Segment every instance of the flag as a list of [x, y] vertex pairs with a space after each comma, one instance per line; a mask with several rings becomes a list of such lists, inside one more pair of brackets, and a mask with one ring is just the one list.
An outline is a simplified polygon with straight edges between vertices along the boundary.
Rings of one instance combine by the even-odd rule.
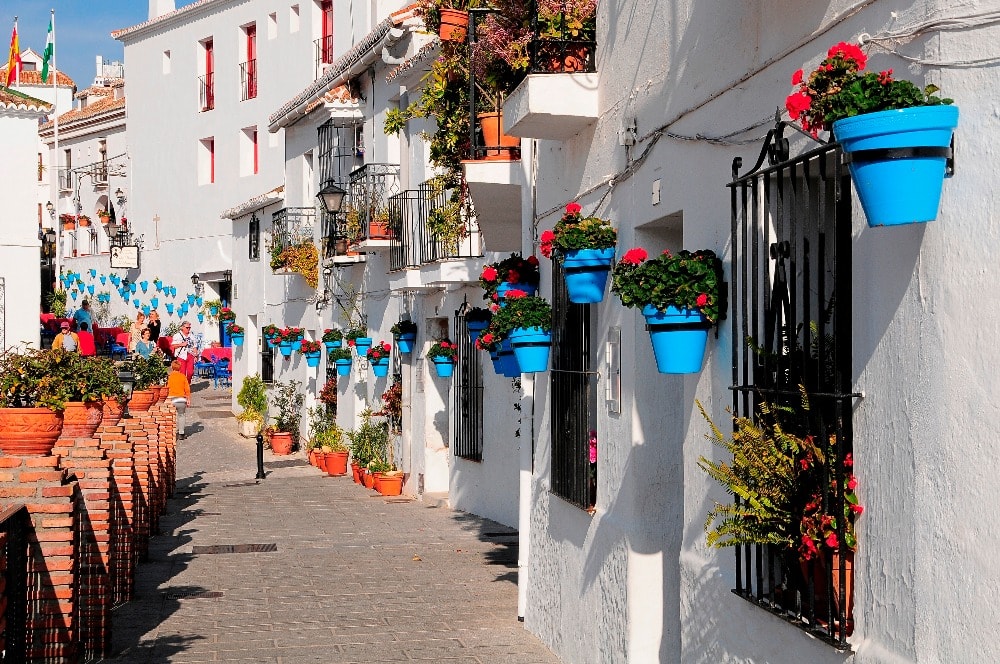
[[18, 79], [22, 64], [20, 53], [18, 36], [16, 22], [13, 29], [7, 66], [6, 86], [10, 87], [12, 82]]
[[53, 59], [54, 51], [54, 39], [52, 19], [50, 17], [50, 22], [48, 26], [47, 38], [45, 48], [43, 54], [43, 60], [41, 78], [44, 85], [47, 81], [50, 61]]

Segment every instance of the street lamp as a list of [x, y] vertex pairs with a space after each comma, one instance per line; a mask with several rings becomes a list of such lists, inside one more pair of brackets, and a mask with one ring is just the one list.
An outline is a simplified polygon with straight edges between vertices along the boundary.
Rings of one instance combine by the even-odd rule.
[[318, 193], [317, 196], [327, 213], [335, 213], [341, 211], [344, 199], [346, 195], [346, 191], [339, 187], [332, 180], [326, 182], [323, 187]]
[[196, 294], [199, 295], [202, 293], [204, 287], [201, 282], [200, 277], [198, 273], [194, 273], [191, 277], [191, 282], [194, 288]]
[[50, 201], [48, 201], [45, 207], [50, 216], [50, 218], [54, 220], [56, 215], [56, 209], [54, 204]]
[[118, 187], [114, 194], [118, 202], [119, 206], [124, 206], [127, 199], [124, 193], [120, 187]]
[[122, 419], [131, 419], [132, 417], [128, 411], [128, 403], [131, 398], [133, 392], [135, 376], [130, 370], [124, 368], [119, 370], [118, 374], [118, 378], [122, 386], [124, 395], [123, 412]]

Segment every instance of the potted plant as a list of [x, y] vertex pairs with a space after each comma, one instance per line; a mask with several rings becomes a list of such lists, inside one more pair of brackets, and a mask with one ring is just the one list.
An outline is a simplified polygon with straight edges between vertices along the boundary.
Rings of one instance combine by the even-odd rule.
[[534, 255], [524, 259], [519, 253], [513, 253], [508, 257], [496, 263], [488, 264], [484, 267], [480, 275], [480, 284], [484, 291], [484, 299], [503, 304], [503, 299], [507, 291], [511, 289], [516, 289], [530, 295], [534, 295], [540, 282], [540, 275], [538, 267], [538, 260]]
[[374, 345], [367, 351], [366, 356], [372, 367], [375, 377], [384, 377], [388, 375], [391, 347], [389, 343], [381, 340], [379, 343]]
[[[236, 321], [237, 316], [229, 307], [221, 307], [217, 313], [218, 320], [223, 327], [227, 327]], [[212, 315], [216, 317], [216, 314]]]
[[[502, 347], [502, 339], [497, 335], [496, 331], [491, 322], [478, 336], [474, 344], [477, 349], [489, 352], [494, 370], [497, 375], [506, 375], [506, 366], [500, 354]], [[521, 374], [518, 368], [516, 375]]]
[[[540, 2], [535, 5], [517, 0], [496, 0], [492, 5], [497, 11], [489, 15], [477, 29], [480, 45], [494, 56], [502, 60], [515, 71], [526, 72], [534, 65], [535, 69], [556, 72], [575, 72], [584, 70], [591, 54], [596, 30], [596, 0], [562, 0], [558, 2]], [[536, 60], [531, 62], [532, 41], [535, 41]], [[537, 11], [533, 17], [531, 7], [536, 5]]]
[[[369, 408], [361, 413], [361, 424], [355, 429], [347, 432], [352, 462], [362, 469], [366, 469], [372, 461], [382, 461], [386, 456], [388, 444], [388, 431], [385, 423], [376, 423], [372, 421], [373, 413]], [[366, 485], [369, 489], [373, 480], [366, 471]]]
[[80, 228], [91, 226], [91, 220], [89, 216], [85, 215], [79, 215], [77, 218], [77, 222]]
[[307, 340], [302, 341], [300, 350], [306, 359], [308, 367], [318, 367], [323, 347], [321, 341]]
[[211, 318], [217, 318], [222, 307], [222, 302], [218, 299], [214, 299], [212, 300], [205, 300], [203, 306], [203, 311]]
[[547, 370], [552, 340], [552, 308], [548, 301], [541, 297], [530, 295], [517, 289], [512, 289], [506, 293], [506, 306], [502, 307], [494, 316], [491, 325], [502, 340], [509, 342], [521, 373], [530, 373]]
[[678, 374], [695, 373], [701, 370], [708, 338], [708, 331], [725, 313], [725, 295], [721, 260], [711, 250], [688, 251], [683, 249], [676, 254], [666, 251], [650, 260], [645, 249], [635, 248], [625, 253], [613, 270], [612, 289], [626, 307], [639, 308], [646, 319], [658, 370], [662, 373]]
[[329, 359], [335, 362], [337, 374], [341, 376], [349, 376], [351, 369], [353, 358], [351, 350], [346, 347], [339, 347], [328, 353]]
[[474, 307], [467, 310], [464, 316], [467, 329], [472, 343], [475, 344], [481, 332], [487, 328], [492, 318], [492, 313], [487, 309], [478, 307]]
[[233, 323], [226, 329], [234, 346], [239, 347], [243, 346], [245, 335], [245, 329], [241, 326]]
[[75, 229], [76, 225], [76, 217], [72, 214], [67, 213], [59, 214], [59, 219], [63, 226], [63, 230], [67, 231], [71, 231]]
[[0, 448], [5, 454], [20, 455], [44, 455], [50, 452], [61, 433], [63, 422], [63, 410], [69, 395], [67, 384], [73, 380], [76, 369], [75, 353], [59, 349], [49, 350], [5, 351], [0, 354]]
[[333, 328], [328, 328], [323, 331], [322, 340], [328, 353], [341, 346], [343, 337], [343, 333], [339, 329]]
[[[315, 244], [309, 239], [298, 244], [287, 246], [280, 250], [277, 259], [279, 267], [300, 274], [305, 280], [308, 286], [312, 288], [318, 288], [319, 274], [318, 268], [319, 260], [318, 250]], [[272, 257], [272, 269], [275, 262]]]
[[299, 438], [299, 432], [301, 412], [306, 397], [300, 390], [301, 383], [292, 379], [287, 383], [275, 382], [271, 402], [276, 411], [274, 418], [276, 431], [271, 434], [271, 447], [274, 454], [279, 455], [286, 455], [291, 453]]
[[131, 372], [134, 376], [132, 396], [128, 403], [129, 411], [148, 411], [159, 398], [159, 387], [165, 383], [169, 372], [169, 368], [160, 356], [155, 354], [145, 358], [139, 355], [135, 355], [126, 360], [122, 366]]
[[336, 376], [330, 375], [324, 384], [318, 396], [318, 400], [324, 404], [328, 413], [332, 415], [336, 414], [336, 409], [338, 397], [337, 390], [337, 381]]
[[792, 83], [798, 87], [785, 101], [790, 116], [815, 137], [822, 130], [830, 130], [850, 158], [849, 169], [870, 227], [931, 221], [936, 218], [953, 134], [958, 122], [958, 108], [952, 105], [953, 100], [936, 96], [937, 86], [930, 85], [921, 90], [911, 82], [893, 79], [892, 70], [862, 73], [867, 64], [867, 58], [859, 46], [842, 42], [830, 48], [825, 59], [806, 77], [800, 69], [793, 74]]
[[62, 435], [68, 438], [88, 438], [93, 436], [103, 419], [106, 401], [118, 401], [125, 396], [116, 366], [109, 359], [98, 357], [85, 357], [74, 353], [70, 356], [74, 365], [73, 374], [74, 378], [67, 383], [68, 392], [67, 399], [63, 413], [64, 417]]
[[458, 357], [458, 346], [446, 338], [433, 343], [426, 355], [434, 364], [438, 377], [447, 378], [452, 376], [453, 370]]
[[237, 417], [240, 435], [246, 438], [253, 438], [259, 433], [266, 419], [268, 404], [266, 385], [258, 373], [244, 377], [237, 398], [237, 403], [244, 409]]
[[280, 328], [273, 324], [268, 324], [263, 327], [262, 332], [264, 337], [268, 344], [272, 347], [277, 344], [276, 340], [279, 335]]
[[382, 407], [372, 415], [385, 417], [389, 428], [390, 433], [397, 434], [401, 433], [402, 417], [402, 383], [400, 378], [396, 377], [388, 388], [381, 394]]
[[362, 328], [352, 326], [344, 336], [347, 340], [348, 346], [356, 348], [359, 355], [366, 353], [368, 349], [372, 344], [372, 338], [367, 336], [367, 332]]
[[442, 42], [465, 43], [469, 20], [468, 9], [480, 5], [476, 0], [422, 0], [418, 5], [415, 13], [422, 18], [426, 28], [429, 32], [438, 34]]
[[418, 329], [417, 324], [410, 320], [401, 320], [394, 324], [390, 329], [400, 353], [408, 354], [412, 352]]
[[310, 431], [308, 446], [317, 458], [317, 466], [332, 476], [339, 476], [346, 475], [349, 450], [344, 443], [345, 433], [328, 414], [325, 408], [314, 407], [309, 409]]
[[560, 260], [563, 265], [563, 271], [569, 298], [572, 303], [594, 303], [602, 301], [608, 278], [614, 259], [617, 233], [610, 221], [593, 216], [583, 217], [578, 202], [567, 203], [565, 214], [556, 224], [554, 230], [545, 230], [540, 237], [540, 250], [543, 256]]

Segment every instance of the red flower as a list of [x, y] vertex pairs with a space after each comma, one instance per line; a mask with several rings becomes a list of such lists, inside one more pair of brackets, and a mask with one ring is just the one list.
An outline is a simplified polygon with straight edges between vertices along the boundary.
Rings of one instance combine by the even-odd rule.
[[847, 484], [847, 488], [852, 491], [856, 489], [858, 483], [856, 477], [852, 475], [848, 480]]
[[566, 215], [576, 215], [581, 212], [582, 208], [577, 202], [572, 202], [566, 205]]
[[828, 57], [833, 58], [839, 56], [849, 62], [854, 62], [857, 66], [858, 70], [862, 70], [866, 67], [867, 60], [866, 56], [858, 45], [841, 42], [831, 47], [828, 53]]
[[531, 265], [536, 267], [540, 264], [539, 263], [538, 259], [533, 254], [526, 259], [527, 263], [531, 264]]
[[353, 347], [354, 345], [355, 347], [355, 340], [353, 339], [349, 339], [348, 341], [348, 345]]
[[541, 234], [540, 241], [540, 251], [544, 257], [551, 259], [552, 254], [552, 245], [555, 238], [554, 232], [550, 230], [546, 230]]
[[451, 347], [448, 341], [441, 341], [440, 343], [440, 347], [444, 349], [447, 349]]
[[702, 307], [708, 304], [709, 299], [707, 293], [702, 293], [697, 296], [696, 301], [696, 306]]
[[832, 532], [826, 537], [825, 543], [828, 547], [832, 548], [836, 548], [838, 545], [838, 541], [836, 533]]
[[793, 73], [791, 81], [791, 85], [798, 85], [802, 82], [803, 78], [803, 71], [804, 70], [800, 69]]
[[798, 120], [801, 114], [810, 109], [812, 101], [811, 97], [803, 91], [799, 91], [789, 95], [786, 99], [786, 107], [792, 120]]
[[519, 272], [513, 269], [509, 269], [507, 277], [507, 282], [512, 284], [519, 283], [520, 277]]
[[863, 513], [864, 509], [863, 505], [857, 504], [852, 504], [851, 503], [850, 508], [855, 514], [859, 515]]
[[498, 305], [500, 304], [492, 303], [489, 308], [492, 313], [495, 313], [499, 311], [501, 307]]
[[519, 289], [511, 289], [506, 292], [505, 298], [510, 299], [514, 299], [523, 298], [527, 296], [526, 292]]
[[852, 453], [848, 453], [845, 457], [844, 462], [845, 467], [853, 467], [853, 457]]
[[547, 243], [551, 244], [555, 237], [555, 233], [551, 230], [546, 230], [541, 233], [540, 240], [543, 244]]
[[642, 247], [638, 247], [629, 250], [624, 255], [621, 260], [622, 263], [633, 265], [638, 265], [647, 259], [648, 253]]
[[494, 338], [492, 334], [488, 332], [482, 335], [481, 335], [480, 339], [486, 344], [490, 344], [493, 342]]
[[391, 346], [387, 342], [383, 342], [382, 345], [383, 350], [387, 352], [391, 351]]
[[497, 277], [497, 271], [494, 267], [490, 266], [486, 266], [483, 270], [481, 274], [481, 278], [485, 281], [490, 282], [495, 281]]
[[892, 71], [894, 70], [890, 69], [885, 71], [880, 72], [878, 76], [878, 82], [882, 85], [889, 85], [892, 81]]

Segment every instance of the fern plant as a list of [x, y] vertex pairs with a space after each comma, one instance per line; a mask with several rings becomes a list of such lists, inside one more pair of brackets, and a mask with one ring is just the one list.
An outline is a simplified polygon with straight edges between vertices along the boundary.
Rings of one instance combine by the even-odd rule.
[[[729, 451], [732, 462], [716, 462], [701, 456], [699, 466], [738, 500], [727, 504], [717, 503], [708, 513], [704, 526], [709, 546], [720, 548], [748, 544], [768, 544], [786, 548], [794, 547], [799, 538], [799, 526], [803, 488], [800, 479], [800, 460], [810, 454], [822, 456], [811, 436], [801, 437], [782, 427], [776, 411], [792, 410], [766, 403], [761, 404], [759, 422], [746, 417], [733, 416], [735, 431], [727, 437], [714, 423], [700, 402], [696, 402], [700, 411], [711, 427], [710, 441]], [[808, 412], [809, 404], [803, 389], [802, 408]]]

